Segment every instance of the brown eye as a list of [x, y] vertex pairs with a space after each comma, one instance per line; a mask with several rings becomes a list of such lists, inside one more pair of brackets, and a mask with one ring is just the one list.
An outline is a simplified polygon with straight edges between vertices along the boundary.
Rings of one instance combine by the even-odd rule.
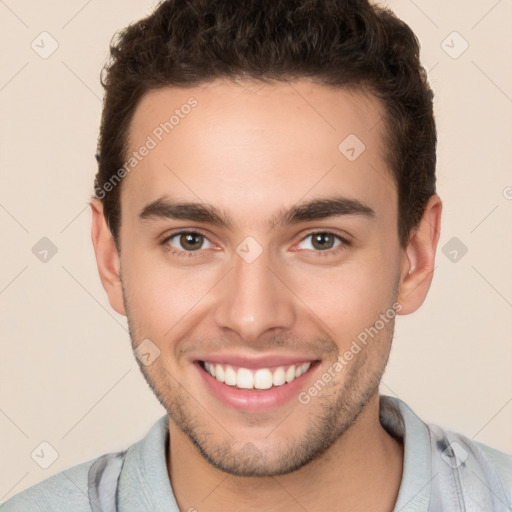
[[206, 237], [199, 233], [195, 232], [180, 232], [182, 233], [177, 233], [169, 237], [166, 241], [166, 243], [175, 249], [188, 252], [197, 251], [201, 249], [209, 248], [212, 245]]
[[194, 233], [181, 234], [179, 240], [182, 247], [186, 250], [199, 250], [202, 246], [204, 237], [201, 234]]
[[334, 245], [335, 239], [334, 235], [327, 233], [317, 233], [312, 235], [312, 244], [315, 249], [320, 250], [331, 249]]
[[343, 243], [346, 245], [349, 245], [341, 237], [332, 233], [328, 232], [315, 232], [317, 233], [312, 233], [302, 239], [300, 243], [301, 249], [304, 249], [320, 251], [327, 251], [335, 248]]

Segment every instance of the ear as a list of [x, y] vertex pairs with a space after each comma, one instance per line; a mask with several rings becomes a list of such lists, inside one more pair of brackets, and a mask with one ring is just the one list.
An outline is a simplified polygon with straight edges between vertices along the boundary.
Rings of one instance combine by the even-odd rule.
[[399, 314], [408, 314], [417, 310], [424, 302], [432, 281], [435, 262], [435, 255], [440, 233], [442, 202], [438, 195], [433, 195], [429, 199], [419, 224], [412, 232], [407, 246], [404, 250], [401, 267], [401, 275], [398, 296], [398, 302], [403, 306]]
[[95, 252], [99, 275], [103, 286], [108, 296], [110, 304], [115, 311], [122, 315], [126, 315], [122, 292], [122, 281], [120, 275], [120, 257], [113, 237], [104, 215], [103, 204], [98, 198], [91, 198], [92, 223], [91, 234]]

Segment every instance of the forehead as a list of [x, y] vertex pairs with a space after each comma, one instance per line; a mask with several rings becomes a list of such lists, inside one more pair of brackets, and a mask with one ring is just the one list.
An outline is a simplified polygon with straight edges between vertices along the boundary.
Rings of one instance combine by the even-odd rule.
[[231, 82], [218, 80], [206, 86], [187, 88], [170, 87], [150, 92], [139, 103], [130, 125], [127, 160], [135, 164], [126, 177], [122, 193], [122, 208], [126, 202], [139, 209], [149, 202], [165, 195], [181, 199], [207, 202], [225, 209], [236, 208], [237, 217], [256, 222], [254, 211], [266, 212], [294, 204], [308, 197], [321, 197], [333, 192], [384, 207], [396, 202], [396, 192], [385, 158], [383, 110], [380, 103], [372, 96], [354, 91], [331, 88], [308, 81], [260, 85], [254, 82]]

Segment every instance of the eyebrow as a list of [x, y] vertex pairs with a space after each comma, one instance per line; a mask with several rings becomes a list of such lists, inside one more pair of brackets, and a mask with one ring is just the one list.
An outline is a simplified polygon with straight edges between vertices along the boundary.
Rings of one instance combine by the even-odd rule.
[[[338, 196], [323, 198], [296, 205], [289, 209], [281, 211], [269, 219], [269, 225], [273, 228], [279, 225], [290, 225], [304, 222], [348, 215], [353, 216], [362, 216], [370, 219], [375, 218], [375, 210], [359, 200]], [[198, 202], [175, 202], [163, 197], [146, 205], [139, 214], [140, 220], [159, 219], [172, 219], [194, 221], [232, 229], [233, 221], [229, 216], [214, 206]]]

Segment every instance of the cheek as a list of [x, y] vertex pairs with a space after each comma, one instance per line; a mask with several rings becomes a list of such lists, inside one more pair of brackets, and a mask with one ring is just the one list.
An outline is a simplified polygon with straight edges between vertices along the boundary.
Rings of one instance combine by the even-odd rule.
[[327, 330], [327, 334], [337, 340], [338, 345], [346, 346], [362, 331], [376, 322], [379, 318], [394, 302], [394, 274], [389, 267], [385, 271], [381, 265], [374, 261], [366, 263], [353, 261], [335, 268], [325, 269], [314, 269], [309, 272], [305, 271], [294, 277], [294, 283], [292, 287], [306, 308], [314, 313], [320, 328]]
[[126, 249], [125, 254], [130, 255], [123, 258], [123, 285], [126, 291], [129, 302], [129, 313], [138, 326], [158, 338], [167, 334], [179, 323], [187, 323], [189, 317], [193, 317], [196, 312], [201, 309], [201, 301], [215, 283], [215, 273], [206, 265], [201, 268], [192, 266], [178, 268], [169, 264], [163, 251], [147, 252], [135, 250], [130, 252]]

